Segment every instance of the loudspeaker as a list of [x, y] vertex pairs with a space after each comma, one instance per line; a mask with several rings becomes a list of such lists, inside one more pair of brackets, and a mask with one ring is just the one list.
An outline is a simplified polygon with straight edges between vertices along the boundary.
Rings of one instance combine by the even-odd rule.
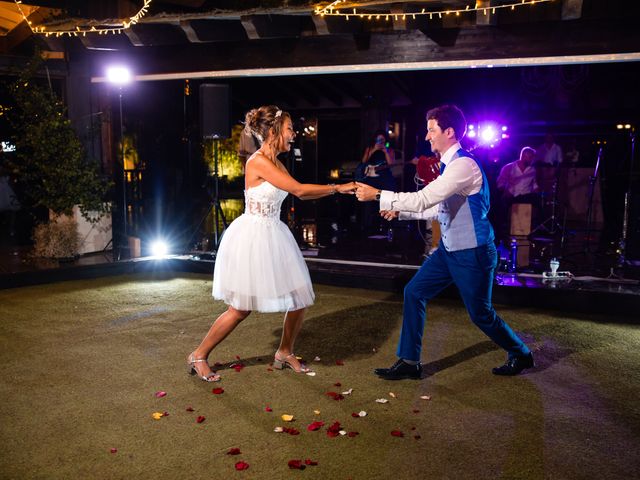
[[206, 139], [217, 138], [229, 138], [231, 127], [230, 123], [231, 113], [231, 103], [230, 86], [222, 84], [202, 84], [199, 89], [200, 101], [200, 122], [201, 136]]

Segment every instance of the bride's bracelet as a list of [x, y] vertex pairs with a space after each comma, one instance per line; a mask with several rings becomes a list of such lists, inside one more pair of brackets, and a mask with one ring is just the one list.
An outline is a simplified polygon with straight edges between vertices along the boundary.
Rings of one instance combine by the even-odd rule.
[[336, 187], [335, 183], [328, 184], [328, 186], [332, 188], [330, 193], [331, 195], [335, 194], [337, 190]]

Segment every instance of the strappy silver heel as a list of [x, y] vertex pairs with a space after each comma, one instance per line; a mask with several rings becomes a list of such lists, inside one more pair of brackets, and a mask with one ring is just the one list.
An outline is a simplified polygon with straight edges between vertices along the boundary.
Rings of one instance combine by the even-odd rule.
[[307, 367], [300, 361], [300, 368], [296, 369], [287, 359], [292, 357], [296, 358], [295, 354], [291, 353], [287, 355], [283, 358], [278, 358], [277, 352], [274, 357], [273, 368], [281, 370], [285, 369], [286, 367], [291, 368], [294, 372], [299, 373], [307, 373], [311, 371], [311, 369]]
[[197, 370], [195, 366], [196, 363], [207, 363], [207, 359], [196, 359], [192, 353], [188, 358], [188, 373], [191, 375], [197, 375], [202, 381], [209, 382], [216, 382], [221, 380], [221, 376], [213, 371], [207, 375], [200, 375]]

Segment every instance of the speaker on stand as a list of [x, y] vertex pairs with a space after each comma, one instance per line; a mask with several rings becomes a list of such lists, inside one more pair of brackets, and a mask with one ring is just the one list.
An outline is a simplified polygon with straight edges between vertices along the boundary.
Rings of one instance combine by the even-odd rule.
[[[208, 208], [195, 230], [189, 242], [198, 231], [212, 209], [214, 214], [213, 232], [214, 236], [213, 243], [209, 249], [213, 252], [217, 252], [223, 233], [228, 226], [220, 203], [219, 192], [219, 162], [218, 155], [219, 141], [230, 137], [231, 129], [231, 89], [229, 85], [223, 84], [202, 84], [199, 89], [200, 103], [200, 131], [202, 140], [213, 140], [213, 154], [214, 166], [211, 180], [213, 184], [213, 190], [210, 194], [210, 202]], [[222, 222], [222, 228], [218, 225]]]

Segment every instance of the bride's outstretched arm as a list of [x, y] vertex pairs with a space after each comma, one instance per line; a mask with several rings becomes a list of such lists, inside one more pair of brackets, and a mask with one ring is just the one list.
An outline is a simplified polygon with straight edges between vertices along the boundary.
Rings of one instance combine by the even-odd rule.
[[323, 185], [319, 184], [304, 184], [299, 182], [286, 171], [279, 168], [265, 156], [261, 155], [256, 155], [247, 163], [246, 170], [246, 174], [259, 177], [265, 180], [280, 189], [286, 191], [303, 200], [308, 200], [320, 198], [337, 193], [355, 193], [355, 184], [352, 182], [340, 185], [330, 184]]

